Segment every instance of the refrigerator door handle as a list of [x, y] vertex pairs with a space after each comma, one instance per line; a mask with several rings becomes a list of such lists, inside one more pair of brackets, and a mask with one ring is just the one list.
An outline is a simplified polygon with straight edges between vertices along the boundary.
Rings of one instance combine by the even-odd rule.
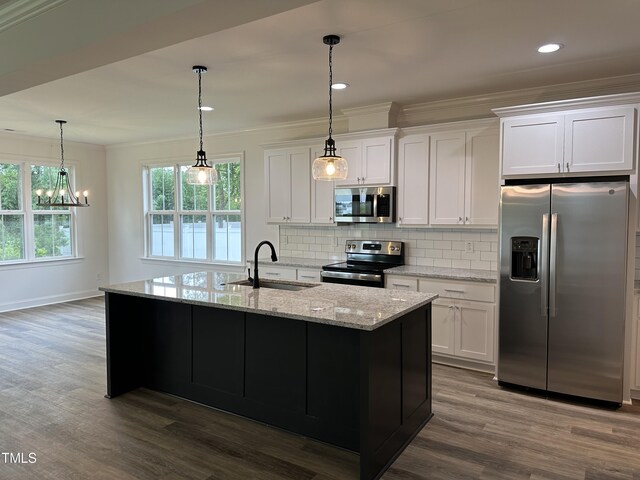
[[550, 255], [549, 274], [549, 317], [555, 317], [556, 313], [556, 270], [557, 248], [557, 238], [558, 218], [558, 214], [555, 213], [551, 215]]
[[547, 317], [548, 301], [548, 263], [549, 241], [549, 214], [542, 214], [542, 233], [541, 246], [539, 254], [539, 277], [541, 281], [540, 285], [541, 287], [541, 314], [543, 317]]

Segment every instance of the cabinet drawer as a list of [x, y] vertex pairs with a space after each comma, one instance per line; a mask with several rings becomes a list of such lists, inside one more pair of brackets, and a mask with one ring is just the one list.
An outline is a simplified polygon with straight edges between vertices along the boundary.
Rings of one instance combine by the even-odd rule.
[[260, 265], [258, 272], [260, 278], [269, 278], [285, 280], [296, 280], [296, 269], [292, 268], [274, 267], [264, 266]]
[[320, 270], [310, 269], [297, 269], [297, 280], [301, 281], [305, 281], [320, 282], [321, 280], [320, 274]]
[[442, 298], [460, 299], [487, 302], [495, 302], [495, 286], [484, 284], [468, 282], [444, 282], [432, 280], [426, 280], [420, 279], [419, 284], [419, 291], [423, 292], [436, 293]]
[[414, 291], [418, 291], [418, 279], [414, 278], [406, 278], [395, 276], [385, 276], [385, 288], [392, 289], [397, 289]]

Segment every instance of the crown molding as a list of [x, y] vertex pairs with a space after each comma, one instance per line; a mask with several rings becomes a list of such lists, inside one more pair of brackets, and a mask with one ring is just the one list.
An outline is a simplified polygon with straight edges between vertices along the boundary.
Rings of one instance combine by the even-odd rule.
[[69, 0], [13, 0], [0, 8], [0, 32], [1, 32], [58, 6]]
[[465, 120], [494, 117], [493, 110], [497, 108], [557, 101], [571, 99], [609, 95], [640, 91], [640, 73], [622, 76], [552, 85], [548, 86], [507, 91], [483, 95], [462, 97], [403, 106], [398, 115], [398, 126], [403, 127], [461, 120]]

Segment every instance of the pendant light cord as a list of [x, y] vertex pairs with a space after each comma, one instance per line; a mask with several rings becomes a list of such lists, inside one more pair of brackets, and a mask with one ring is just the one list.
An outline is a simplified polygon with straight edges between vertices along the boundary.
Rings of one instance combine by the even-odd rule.
[[202, 90], [201, 83], [201, 76], [202, 70], [198, 68], [198, 100], [199, 122], [199, 131], [200, 151], [204, 150], [203, 149], [203, 136], [202, 107], [201, 94]]
[[329, 48], [329, 139], [331, 139], [332, 133], [332, 55], [333, 45], [330, 45]]

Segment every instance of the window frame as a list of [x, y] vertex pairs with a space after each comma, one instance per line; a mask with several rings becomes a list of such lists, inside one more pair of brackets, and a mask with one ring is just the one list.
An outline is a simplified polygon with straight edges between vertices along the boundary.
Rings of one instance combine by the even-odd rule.
[[[144, 258], [148, 260], [200, 264], [234, 266], [245, 265], [245, 245], [246, 231], [244, 201], [245, 189], [244, 151], [239, 153], [220, 154], [209, 157], [208, 161], [212, 166], [224, 163], [240, 163], [240, 210], [214, 210], [213, 187], [209, 187], [206, 210], [184, 210], [183, 205], [183, 191], [181, 179], [181, 168], [193, 165], [193, 159], [174, 158], [156, 162], [147, 162], [142, 164], [144, 223]], [[219, 260], [214, 258], [213, 225], [213, 218], [217, 215], [239, 215], [241, 226], [240, 251], [240, 259], [236, 261]], [[184, 215], [204, 215], [205, 219], [206, 239], [206, 258], [182, 257], [181, 221]], [[165, 168], [171, 166], [173, 170], [174, 192], [174, 210], [153, 210], [151, 169], [156, 168]], [[152, 215], [171, 215], [173, 219], [173, 255], [152, 255]]]
[[[0, 163], [19, 166], [20, 182], [20, 190], [19, 198], [21, 210], [0, 210], [0, 215], [21, 215], [23, 219], [23, 258], [10, 260], [0, 260], [0, 266], [20, 264], [76, 260], [80, 257], [78, 251], [77, 225], [78, 217], [73, 208], [59, 209], [61, 210], [34, 209], [32, 203], [33, 192], [31, 178], [31, 170], [32, 166], [59, 168], [60, 164], [58, 160], [29, 158], [25, 159], [12, 159], [11, 156], [3, 155], [0, 159]], [[50, 215], [62, 214], [69, 215], [69, 237], [71, 245], [71, 251], [69, 255], [36, 257], [35, 220], [34, 216], [39, 214]], [[77, 164], [73, 162], [65, 162], [65, 166], [70, 175], [70, 183], [75, 188], [77, 169]]]

